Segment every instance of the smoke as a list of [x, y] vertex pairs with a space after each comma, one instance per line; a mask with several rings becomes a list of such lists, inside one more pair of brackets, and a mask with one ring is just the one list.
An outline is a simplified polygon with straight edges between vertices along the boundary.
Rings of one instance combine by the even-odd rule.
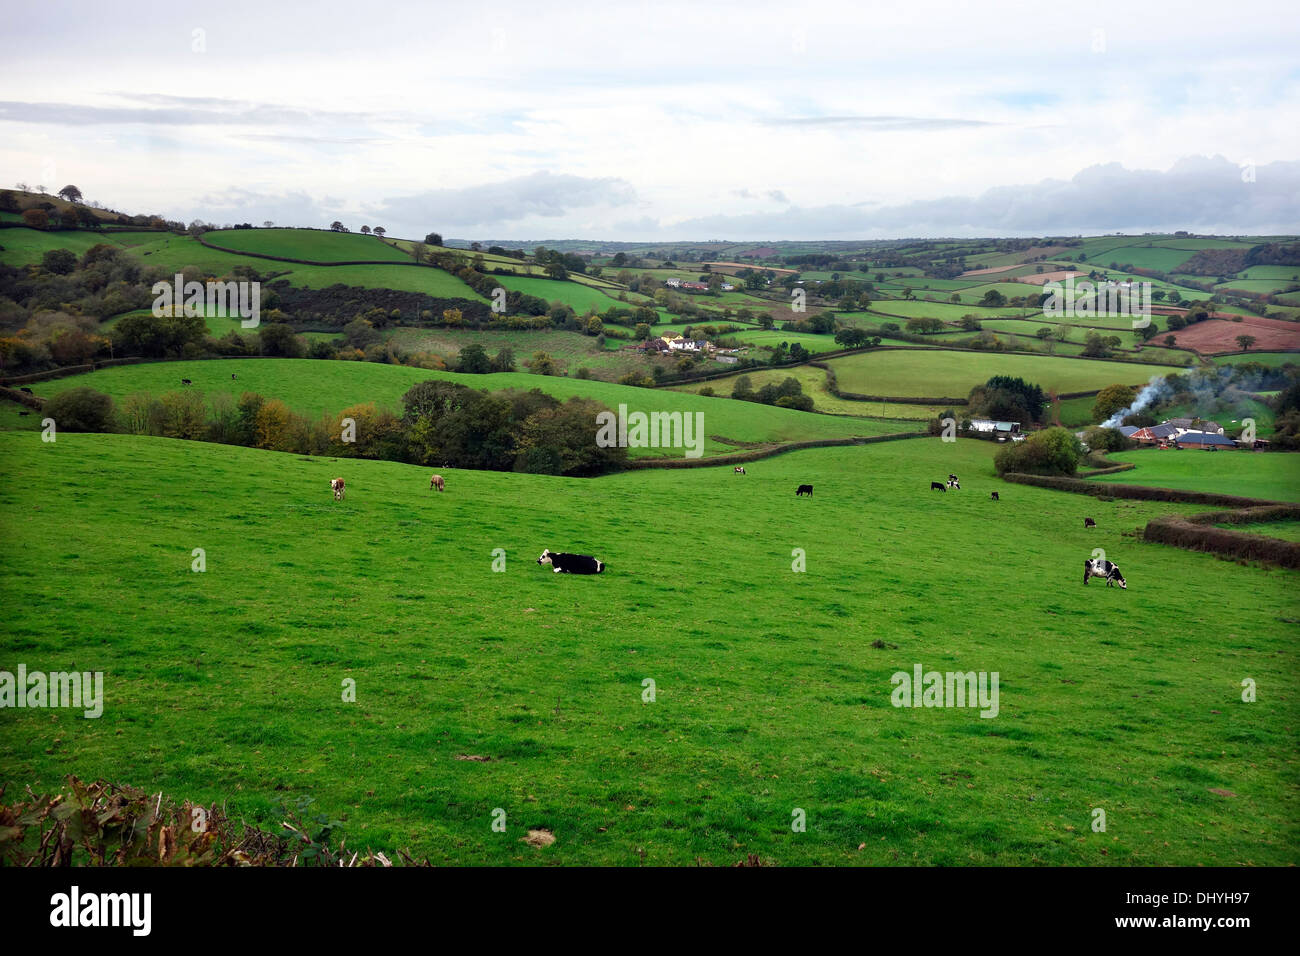
[[1154, 376], [1138, 393], [1131, 405], [1116, 412], [1099, 426], [1105, 428], [1114, 428], [1119, 426], [1124, 418], [1131, 414], [1139, 412], [1171, 393], [1170, 388], [1162, 376]]

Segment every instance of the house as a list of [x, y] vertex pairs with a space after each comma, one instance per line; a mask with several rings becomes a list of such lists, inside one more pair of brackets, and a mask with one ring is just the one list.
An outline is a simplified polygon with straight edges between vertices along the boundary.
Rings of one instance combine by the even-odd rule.
[[1132, 438], [1135, 433], [1140, 430], [1137, 426], [1120, 426], [1117, 430], [1126, 438]]
[[1188, 431], [1177, 437], [1176, 441], [1180, 447], [1195, 448], [1231, 449], [1237, 447], [1233, 440], [1222, 435], [1205, 432], [1192, 432]]
[[989, 419], [971, 419], [971, 430], [983, 433], [997, 433], [1000, 440], [1004, 440], [1009, 436], [1014, 436], [1020, 432], [1021, 423], [990, 420]]
[[665, 280], [665, 286], [671, 288], [679, 288], [682, 284], [682, 280], [676, 277], [672, 277]]
[[708, 285], [704, 283], [692, 281], [680, 281], [680, 288], [692, 291], [708, 291]]
[[1171, 418], [1162, 423], [1175, 427], [1180, 435], [1185, 432], [1197, 431], [1223, 435], [1224, 429], [1215, 422], [1191, 418]]
[[701, 352], [710, 350], [712, 346], [707, 340], [687, 340], [678, 335], [664, 335], [661, 341], [665, 342], [668, 351], [678, 351]]

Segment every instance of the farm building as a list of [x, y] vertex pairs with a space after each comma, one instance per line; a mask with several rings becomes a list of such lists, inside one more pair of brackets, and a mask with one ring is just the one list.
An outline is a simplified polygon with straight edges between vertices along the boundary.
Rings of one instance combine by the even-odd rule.
[[682, 280], [676, 277], [672, 277], [665, 280], [665, 287], [676, 288], [682, 286]]
[[1133, 440], [1146, 444], [1159, 445], [1167, 444], [1176, 438], [1177, 430], [1173, 425], [1162, 424], [1139, 429], [1128, 436]]
[[1179, 446], [1189, 448], [1202, 448], [1231, 449], [1236, 447], [1235, 442], [1231, 439], [1219, 434], [1203, 432], [1186, 432], [1176, 438]]

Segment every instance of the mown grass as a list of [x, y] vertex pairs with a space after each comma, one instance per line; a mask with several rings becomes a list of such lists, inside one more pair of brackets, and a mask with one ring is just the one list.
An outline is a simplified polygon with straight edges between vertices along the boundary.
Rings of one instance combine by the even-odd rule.
[[1099, 477], [1094, 480], [1173, 488], [1194, 491], [1215, 492], [1280, 501], [1300, 501], [1300, 454], [1281, 452], [1224, 451], [1139, 449], [1108, 455], [1117, 462], [1131, 462], [1137, 465], [1135, 469]]
[[[1289, 865], [1297, 862], [1294, 731], [1299, 712], [1294, 658], [1295, 573], [1247, 567], [1125, 536], [1171, 504], [1096, 500], [995, 481], [987, 443], [925, 440], [787, 454], [733, 476], [730, 468], [628, 474], [592, 481], [449, 471], [444, 495], [427, 491], [427, 471], [389, 463], [342, 462], [130, 436], [61, 435], [54, 445], [15, 432], [0, 434], [0, 509], [8, 534], [0, 565], [8, 613], [0, 669], [104, 671], [107, 703], [98, 721], [61, 710], [0, 711], [0, 778], [11, 790], [56, 788], [66, 774], [122, 780], [178, 798], [224, 802], [229, 815], [275, 827], [280, 803], [311, 795], [322, 811], [343, 818], [350, 845], [407, 849], [443, 864], [730, 864], [752, 853], [773, 864]], [[999, 716], [984, 720], [972, 709], [894, 709], [891, 674], [924, 668], [999, 672]], [[543, 547], [596, 553], [609, 567], [599, 578], [554, 575], [534, 562]], [[1125, 569], [1129, 590], [1080, 586], [1079, 562], [1099, 546]], [[1171, 626], [1171, 582], [1197, 581], [1206, 598]], [[938, 495], [924, 489], [951, 470], [963, 476], [963, 492]], [[540, 851], [519, 841], [531, 826], [552, 829], [556, 844]], [[334, 504], [325, 480], [345, 474], [348, 499]], [[806, 549], [807, 573], [791, 572], [792, 548]], [[1240, 701], [1244, 677], [1258, 682], [1258, 702]], [[206, 549], [206, 572], [192, 573], [193, 548]], [[1106, 810], [1106, 833], [1091, 831], [1094, 807]], [[507, 552], [505, 573], [491, 571], [494, 548]], [[342, 702], [343, 680], [356, 680], [356, 703]], [[492, 831], [493, 809], [506, 811], [506, 833]], [[806, 833], [791, 831], [794, 810], [807, 813]], [[794, 498], [799, 482], [815, 484], [815, 498]], [[655, 702], [642, 702], [646, 678], [655, 681]]]
[[622, 303], [610, 295], [596, 288], [571, 282], [546, 279], [493, 275], [492, 279], [508, 289], [537, 297], [549, 303], [558, 301], [571, 306], [580, 316], [591, 310], [601, 313], [612, 307], [632, 308], [635, 303]]
[[[245, 390], [284, 400], [290, 407], [312, 417], [370, 400], [400, 412], [402, 395], [415, 383], [432, 379], [450, 380], [478, 389], [539, 388], [563, 400], [575, 395], [598, 399], [616, 411], [621, 402], [631, 411], [702, 412], [705, 434], [741, 442], [780, 443], [818, 439], [869, 436], [915, 430], [915, 423], [837, 418], [781, 408], [663, 390], [644, 389], [591, 380], [536, 375], [524, 372], [469, 375], [382, 364], [298, 359], [233, 359], [186, 362], [149, 363], [109, 368], [31, 385], [36, 395], [45, 397], [82, 384], [103, 391], [118, 400], [138, 391], [157, 395], [180, 388], [181, 379], [190, 378], [196, 389], [208, 396], [225, 391], [237, 399]], [[710, 439], [705, 442], [705, 455], [735, 452], [737, 447]], [[679, 457], [681, 450], [633, 449], [631, 453], [651, 457]], [[36, 415], [22, 421], [38, 422]]]

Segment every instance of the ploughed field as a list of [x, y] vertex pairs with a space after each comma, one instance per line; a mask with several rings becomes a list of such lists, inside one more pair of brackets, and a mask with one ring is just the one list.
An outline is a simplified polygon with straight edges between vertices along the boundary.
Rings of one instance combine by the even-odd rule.
[[[446, 470], [446, 493], [428, 491], [428, 470], [393, 463], [331, 460], [135, 436], [63, 434], [51, 445], [29, 430], [0, 433], [0, 512], [7, 538], [0, 560], [7, 612], [0, 669], [104, 671], [104, 715], [91, 721], [66, 710], [0, 710], [0, 783], [46, 791], [71, 774], [120, 780], [183, 799], [225, 803], [229, 814], [276, 828], [282, 802], [314, 797], [316, 809], [343, 820], [349, 846], [407, 850], [440, 863], [732, 864], [754, 853], [770, 864], [1296, 864], [1296, 573], [1244, 566], [1130, 537], [1153, 515], [1197, 509], [1158, 502], [1105, 501], [997, 481], [988, 442], [923, 439], [791, 453], [747, 466], [628, 473], [592, 480]], [[998, 715], [985, 719], [976, 708], [894, 708], [891, 674], [925, 670], [999, 673]], [[534, 562], [544, 548], [596, 555], [609, 567], [596, 577], [556, 574]], [[1081, 563], [1099, 547], [1125, 571], [1128, 590], [1082, 584]], [[557, 842], [541, 850], [520, 841], [533, 826], [552, 829]], [[927, 490], [951, 471], [961, 476], [961, 492]], [[347, 499], [333, 502], [327, 480], [345, 476]], [[1257, 682], [1258, 701], [1241, 702], [1245, 677]], [[1181, 601], [1177, 582], [1196, 582], [1195, 600]], [[206, 572], [192, 572], [193, 548], [205, 549]], [[356, 680], [356, 703], [341, 700], [344, 679]], [[793, 549], [805, 550], [806, 572], [792, 572]], [[1091, 830], [1095, 808], [1106, 810], [1106, 832]], [[495, 809], [506, 811], [506, 833], [491, 829]], [[493, 572], [494, 550], [505, 549], [505, 571]]]

